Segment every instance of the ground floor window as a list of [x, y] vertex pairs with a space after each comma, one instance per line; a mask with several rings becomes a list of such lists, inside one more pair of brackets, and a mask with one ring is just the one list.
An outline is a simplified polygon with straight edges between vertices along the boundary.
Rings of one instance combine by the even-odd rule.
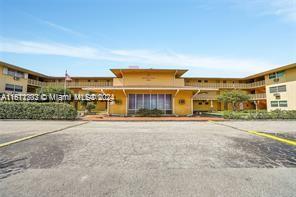
[[271, 101], [271, 107], [288, 107], [288, 102], [286, 101]]
[[10, 84], [5, 84], [5, 90], [7, 91], [18, 92], [22, 92], [23, 91], [23, 87], [21, 86]]
[[129, 94], [128, 97], [128, 113], [130, 114], [134, 114], [140, 109], [155, 109], [162, 110], [164, 114], [172, 114], [172, 95], [170, 94]]

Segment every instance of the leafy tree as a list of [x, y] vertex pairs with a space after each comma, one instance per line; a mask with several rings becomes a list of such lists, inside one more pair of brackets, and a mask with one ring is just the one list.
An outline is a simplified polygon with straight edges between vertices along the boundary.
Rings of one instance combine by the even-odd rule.
[[218, 96], [218, 100], [221, 102], [227, 103], [231, 103], [234, 111], [237, 111], [238, 107], [238, 104], [246, 101], [250, 100], [250, 96], [241, 91], [237, 90], [232, 90], [234, 91], [229, 91], [223, 92]]
[[72, 94], [70, 89], [65, 88], [67, 89], [62, 88], [64, 87], [47, 86], [46, 87], [38, 88], [37, 90], [37, 94], [48, 94], [46, 95], [53, 94], [64, 95], [64, 92], [66, 95], [70, 95]]
[[[47, 96], [52, 95], [52, 96], [55, 95], [71, 95], [72, 98], [73, 96], [73, 95], [70, 89], [64, 89], [63, 87], [47, 86], [46, 87], [38, 88], [36, 92], [38, 94], [46, 94]], [[68, 100], [67, 102], [69, 102]]]

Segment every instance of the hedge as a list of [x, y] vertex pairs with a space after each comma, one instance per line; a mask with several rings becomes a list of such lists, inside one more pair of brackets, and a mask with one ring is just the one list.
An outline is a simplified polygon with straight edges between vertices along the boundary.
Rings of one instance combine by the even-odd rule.
[[151, 109], [147, 109], [141, 108], [143, 109], [139, 109], [136, 114], [137, 116], [152, 117], [157, 117], [162, 115], [164, 113], [160, 110], [156, 109], [153, 109], [149, 110]]
[[0, 102], [0, 119], [25, 119], [48, 120], [72, 120], [76, 118], [77, 117], [77, 113], [76, 109], [72, 106], [68, 104], [62, 103], [41, 103], [19, 102]]
[[296, 110], [277, 110], [271, 111], [269, 112], [264, 110], [258, 111], [253, 110], [251, 111], [240, 111], [236, 112], [232, 111], [228, 111], [224, 112], [223, 117], [227, 119], [242, 119], [247, 120], [266, 119], [296, 119]]

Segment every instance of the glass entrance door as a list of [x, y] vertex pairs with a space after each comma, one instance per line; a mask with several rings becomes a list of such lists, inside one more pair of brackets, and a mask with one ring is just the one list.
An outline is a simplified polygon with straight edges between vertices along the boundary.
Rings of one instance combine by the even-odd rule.
[[160, 110], [164, 113], [162, 114], [172, 114], [172, 95], [170, 94], [129, 94], [128, 97], [128, 113], [130, 114], [134, 114], [140, 109], [151, 109], [149, 110], [156, 109]]

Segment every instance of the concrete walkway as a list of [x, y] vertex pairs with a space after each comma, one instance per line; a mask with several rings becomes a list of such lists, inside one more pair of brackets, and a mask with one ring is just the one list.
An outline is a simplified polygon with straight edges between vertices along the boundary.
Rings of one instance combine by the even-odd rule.
[[119, 117], [111, 116], [93, 115], [88, 115], [81, 118], [82, 120], [93, 121], [221, 121], [225, 120], [224, 118], [216, 117], [202, 117], [198, 116], [190, 117]]

